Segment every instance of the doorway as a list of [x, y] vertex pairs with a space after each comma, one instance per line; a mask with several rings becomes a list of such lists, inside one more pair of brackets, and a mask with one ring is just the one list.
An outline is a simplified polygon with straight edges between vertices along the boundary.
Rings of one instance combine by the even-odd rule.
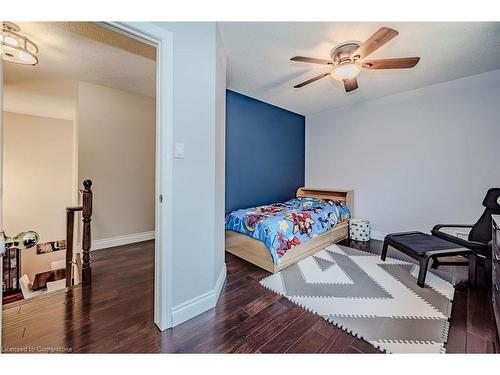
[[[157, 163], [152, 173], [153, 177], [151, 193], [139, 193], [139, 195], [150, 195], [153, 209], [153, 226], [152, 231], [142, 231], [127, 235], [119, 235], [97, 236], [97, 240], [93, 241], [93, 249], [102, 249], [117, 246], [132, 246], [140, 240], [150, 240], [151, 232], [156, 234], [154, 264], [155, 295], [154, 300], [154, 321], [162, 330], [169, 326], [169, 307], [166, 281], [168, 280], [168, 273], [164, 273], [167, 256], [165, 249], [166, 242], [162, 241], [163, 233], [167, 229], [166, 220], [168, 212], [161, 203], [162, 198], [166, 193], [168, 185], [164, 183], [169, 161], [165, 151], [166, 142], [169, 138], [170, 106], [161, 106], [161, 103], [167, 103], [170, 95], [169, 88], [156, 87], [154, 91], [156, 98], [156, 107], [154, 111], [153, 128], [156, 132], [156, 136], [153, 142], [152, 159]], [[90, 24], [87, 29], [79, 32], [87, 32], [89, 28], [98, 27], [105, 33], [111, 31], [127, 38], [133, 36], [133, 40], [146, 41], [149, 46], [153, 45], [157, 50], [155, 83], [159, 82], [160, 77], [168, 77], [171, 72], [171, 56], [167, 55], [171, 47], [168, 32], [162, 29], [156, 29], [150, 25], [145, 26], [121, 23]], [[87, 103], [97, 98], [110, 97], [109, 89], [117, 90], [98, 84], [101, 82], [83, 82], [78, 88], [78, 98]], [[132, 187], [139, 185], [144, 185], [144, 179], [136, 178], [138, 174], [133, 172], [139, 170], [142, 163], [137, 163], [127, 176], [128, 180], [120, 182], [123, 186], [126, 182]], [[110, 220], [104, 220], [105, 212], [110, 210], [106, 209], [98, 216], [94, 216], [93, 225], [99, 234], [99, 230], [110, 229], [106, 225]], [[104, 111], [95, 118], [78, 117], [77, 125], [81, 130], [85, 123], [94, 124], [98, 122], [99, 117], [105, 117], [109, 114]], [[120, 149], [113, 140], [112, 136], [122, 139], [117, 129], [112, 130], [108, 129], [111, 141], [105, 142], [99, 138], [100, 144], [110, 143], [109, 148], [116, 151]], [[73, 183], [77, 184], [83, 175], [79, 164], [77, 173], [73, 173]], [[149, 143], [135, 133], [136, 142], [144, 144], [147, 149]], [[119, 204], [132, 206], [133, 197], [127, 201], [117, 199]], [[94, 189], [98, 186], [99, 182], [106, 173], [102, 173], [100, 178], [94, 178]], [[100, 202], [109, 204], [117, 194], [110, 194], [108, 199]], [[95, 135], [79, 134], [83, 138], [95, 139]], [[95, 142], [91, 142], [94, 153], [98, 148]], [[78, 156], [82, 157], [82, 149], [78, 146]], [[89, 158], [84, 155], [82, 159], [88, 164]], [[129, 218], [122, 210], [121, 216]], [[123, 123], [127, 116], [118, 121]], [[143, 225], [145, 221], [143, 218], [139, 220]], [[66, 25], [68, 29], [76, 25]], [[126, 49], [131, 45], [121, 46]], [[163, 46], [160, 53], [158, 46]], [[103, 86], [105, 88], [100, 87], [96, 90], [95, 86]], [[119, 87], [119, 91], [127, 91]], [[130, 164], [137, 160], [133, 160], [126, 164]], [[101, 190], [102, 196], [106, 191]], [[121, 221], [120, 217], [114, 221]], [[110, 79], [105, 83], [110, 84]], [[156, 95], [158, 93], [163, 93], [163, 95]], [[80, 141], [76, 142], [80, 147]], [[96, 197], [99, 192], [95, 191]], [[113, 188], [109, 189], [113, 193]], [[4, 220], [4, 225], [8, 224]]]

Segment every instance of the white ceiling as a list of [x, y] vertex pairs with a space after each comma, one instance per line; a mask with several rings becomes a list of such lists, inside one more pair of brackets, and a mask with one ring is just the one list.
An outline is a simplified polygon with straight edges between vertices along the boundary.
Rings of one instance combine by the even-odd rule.
[[36, 43], [39, 48], [39, 64], [33, 67], [4, 62], [4, 82], [7, 89], [47, 95], [75, 97], [76, 93], [76, 81], [84, 81], [127, 91], [151, 97], [155, 97], [155, 61], [123, 49], [82, 36], [69, 30], [64, 24], [49, 22], [32, 22], [24, 23], [20, 22], [21, 31]]
[[[219, 26], [227, 57], [227, 85], [229, 89], [304, 115], [315, 113], [338, 107], [460, 78], [493, 70], [500, 69], [500, 23], [363, 23], [255, 22], [251, 23], [233, 22], [228, 23], [222, 22]], [[383, 25], [399, 31], [399, 35], [371, 55], [369, 59], [412, 56], [420, 56], [421, 60], [414, 69], [406, 70], [392, 70], [364, 71], [358, 78], [359, 89], [349, 93], [345, 92], [341, 83], [328, 76], [301, 89], [293, 89], [294, 85], [329, 70], [326, 66], [288, 61], [292, 57], [298, 55], [328, 59], [330, 50], [338, 43], [350, 40], [364, 42]]]

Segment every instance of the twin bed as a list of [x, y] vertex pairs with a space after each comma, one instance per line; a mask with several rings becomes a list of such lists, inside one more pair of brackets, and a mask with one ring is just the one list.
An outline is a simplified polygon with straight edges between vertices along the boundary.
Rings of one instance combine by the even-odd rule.
[[330, 244], [336, 243], [348, 237], [348, 220], [353, 216], [353, 190], [334, 190], [312, 189], [302, 187], [297, 190], [296, 198], [285, 202], [264, 206], [233, 211], [226, 215], [226, 224], [225, 245], [226, 251], [254, 264], [270, 272], [277, 272], [324, 248]]

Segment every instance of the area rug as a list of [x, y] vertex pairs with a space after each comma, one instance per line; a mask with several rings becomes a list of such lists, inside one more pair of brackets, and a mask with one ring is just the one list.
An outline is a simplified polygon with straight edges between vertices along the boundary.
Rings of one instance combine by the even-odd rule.
[[454, 293], [453, 285], [428, 271], [425, 288], [418, 287], [416, 283], [418, 265], [388, 257], [385, 262], [377, 255], [338, 245], [331, 245], [325, 249], [279, 272], [261, 280], [261, 285], [285, 297], [302, 307], [321, 316], [338, 327], [388, 353], [444, 353], [447, 339], [452, 300]]

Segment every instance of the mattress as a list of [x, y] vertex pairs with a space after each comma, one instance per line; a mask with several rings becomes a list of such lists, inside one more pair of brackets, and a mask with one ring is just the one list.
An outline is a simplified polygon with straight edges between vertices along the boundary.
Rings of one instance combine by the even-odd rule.
[[311, 198], [297, 198], [281, 203], [277, 203], [264, 206], [235, 210], [227, 214], [225, 220], [225, 229], [230, 230], [247, 235], [257, 240], [262, 241], [271, 254], [274, 263], [278, 264], [281, 257], [294, 246], [300, 245], [332, 228], [338, 223], [349, 219], [351, 214], [347, 205], [339, 201]]

